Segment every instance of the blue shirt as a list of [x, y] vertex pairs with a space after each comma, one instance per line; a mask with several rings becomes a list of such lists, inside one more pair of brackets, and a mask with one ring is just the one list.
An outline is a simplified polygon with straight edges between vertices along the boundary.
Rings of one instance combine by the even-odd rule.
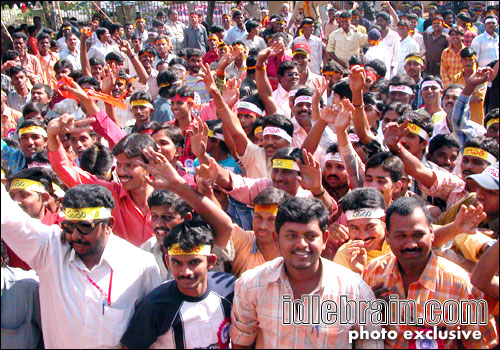
[[193, 26], [189, 26], [184, 29], [184, 37], [183, 48], [194, 48], [201, 49], [204, 54], [207, 50], [208, 45], [207, 34], [205, 28], [201, 24], [196, 28], [191, 27]]
[[19, 171], [23, 169], [26, 165], [26, 158], [24, 154], [21, 150], [15, 149], [9, 146], [1, 139], [1, 156], [7, 160], [12, 174], [14, 174]]
[[228, 30], [228, 31], [224, 39], [225, 42], [231, 45], [235, 42], [242, 39], [245, 34], [247, 34], [245, 27], [241, 30], [237, 27], [239, 26], [235, 26]]
[[164, 123], [173, 120], [174, 118], [173, 114], [171, 110], [171, 103], [170, 99], [159, 95], [154, 103], [154, 112], [150, 119], [151, 121], [155, 121], [159, 123]]

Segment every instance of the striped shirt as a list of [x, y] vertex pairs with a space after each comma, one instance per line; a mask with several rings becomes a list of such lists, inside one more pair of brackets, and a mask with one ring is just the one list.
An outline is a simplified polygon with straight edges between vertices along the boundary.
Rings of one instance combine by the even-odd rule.
[[[459, 301], [464, 300], [481, 300], [485, 296], [471, 284], [467, 272], [457, 265], [442, 257], [438, 257], [432, 253], [427, 264], [418, 281], [411, 283], [408, 288], [408, 295], [406, 295], [401, 274], [396, 257], [391, 253], [374, 260], [366, 267], [363, 273], [363, 278], [372, 288], [376, 286], [381, 285], [392, 288], [392, 294], [398, 296], [400, 300], [415, 300], [417, 320], [421, 317], [425, 318], [425, 305], [430, 300], [437, 300], [442, 304], [451, 300]], [[444, 349], [461, 348], [490, 348], [495, 346], [497, 334], [494, 321], [491, 317], [487, 325], [467, 325], [458, 323], [452, 326], [442, 322], [437, 325], [438, 329], [455, 330], [459, 329], [472, 332], [479, 330], [481, 335], [481, 340], [476, 340], [471, 337], [467, 339], [455, 340], [450, 338], [443, 340], [433, 340], [434, 344]], [[401, 324], [385, 326], [388, 331], [395, 331], [399, 336], [395, 339], [385, 338], [385, 347], [390, 349], [409, 348], [418, 348], [418, 344], [415, 344], [415, 340], [408, 340], [402, 336], [404, 332], [433, 328], [425, 322], [422, 326]], [[402, 320], [408, 320], [410, 315], [406, 314], [408, 303], [399, 309]], [[447, 316], [452, 320], [457, 320], [459, 316], [455, 308], [455, 314]]]
[[186, 78], [185, 85], [191, 87], [194, 91], [195, 92], [199, 94], [202, 103], [208, 103], [211, 98], [210, 94], [209, 93], [206, 89], [205, 85], [202, 81], [198, 82], [200, 78], [196, 76], [192, 76], [190, 73]]

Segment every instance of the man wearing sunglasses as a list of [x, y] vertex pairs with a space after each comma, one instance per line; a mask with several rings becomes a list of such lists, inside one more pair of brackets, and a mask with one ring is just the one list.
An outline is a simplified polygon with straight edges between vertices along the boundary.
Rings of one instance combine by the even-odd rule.
[[1, 221], [2, 238], [12, 249], [38, 273], [40, 280], [40, 303], [44, 343], [47, 348], [94, 348], [117, 347], [134, 311], [134, 305], [161, 283], [158, 267], [152, 255], [143, 251], [112, 233], [114, 219], [111, 215], [111, 211], [115, 204], [112, 194], [107, 188], [97, 185], [77, 185], [66, 191], [63, 200], [65, 219], [61, 223], [62, 230], [57, 225], [47, 226], [36, 219], [31, 217], [11, 200], [3, 185], [1, 197], [2, 204]]

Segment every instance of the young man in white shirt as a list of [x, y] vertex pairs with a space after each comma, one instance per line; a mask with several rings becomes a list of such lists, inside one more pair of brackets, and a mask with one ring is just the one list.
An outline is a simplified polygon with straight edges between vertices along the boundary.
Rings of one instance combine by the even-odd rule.
[[324, 48], [325, 46], [320, 38], [312, 34], [314, 30], [314, 21], [309, 18], [305, 18], [301, 23], [303, 30], [303, 35], [300, 36], [294, 39], [293, 46], [297, 45], [299, 43], [307, 43], [311, 51], [311, 61], [309, 67], [314, 74], [320, 74], [322, 64]]
[[405, 62], [405, 58], [411, 53], [415, 52], [419, 52], [420, 48], [417, 42], [409, 35], [410, 29], [410, 24], [408, 20], [403, 20], [398, 22], [398, 31], [401, 38], [399, 50], [396, 59], [396, 74], [401, 74], [405, 72], [404, 68]]

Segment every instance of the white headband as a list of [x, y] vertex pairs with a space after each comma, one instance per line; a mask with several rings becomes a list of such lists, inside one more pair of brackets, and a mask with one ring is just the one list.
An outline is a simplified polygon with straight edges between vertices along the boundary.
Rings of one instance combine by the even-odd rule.
[[312, 103], [312, 96], [309, 96], [303, 95], [296, 98], [295, 98], [294, 102], [294, 106], [295, 106], [299, 103], [304, 102], [313, 104]]
[[497, 24], [497, 20], [494, 18], [488, 18], [485, 20], [485, 24], [489, 23], [493, 23]]
[[246, 109], [255, 113], [261, 116], [262, 116], [263, 112], [258, 106], [254, 104], [247, 101], [240, 101], [237, 106], [237, 109]]
[[385, 210], [381, 208], [363, 208], [359, 209], [353, 210], [348, 210], [345, 212], [347, 221], [349, 221], [355, 219], [360, 219], [364, 218], [373, 219], [379, 219], [385, 216]]
[[338, 153], [328, 153], [325, 157], [325, 164], [328, 161], [337, 161], [341, 162], [343, 161], [341, 157], [340, 153], [336, 152]]
[[389, 87], [389, 92], [398, 91], [403, 92], [407, 94], [411, 95], [413, 94], [413, 90], [409, 87], [405, 85], [400, 85], [396, 86], [392, 85], [390, 86]]
[[441, 87], [438, 83], [438, 82], [433, 80], [429, 80], [424, 82], [423, 82], [421, 86], [421, 90], [422, 90], [426, 87], [430, 86], [434, 86], [438, 88], [439, 89], [441, 89]]
[[290, 143], [292, 142], [292, 137], [284, 130], [280, 128], [276, 127], [268, 126], [269, 127], [265, 127], [263, 131], [263, 137], [267, 135], [275, 135], [280, 137]]

